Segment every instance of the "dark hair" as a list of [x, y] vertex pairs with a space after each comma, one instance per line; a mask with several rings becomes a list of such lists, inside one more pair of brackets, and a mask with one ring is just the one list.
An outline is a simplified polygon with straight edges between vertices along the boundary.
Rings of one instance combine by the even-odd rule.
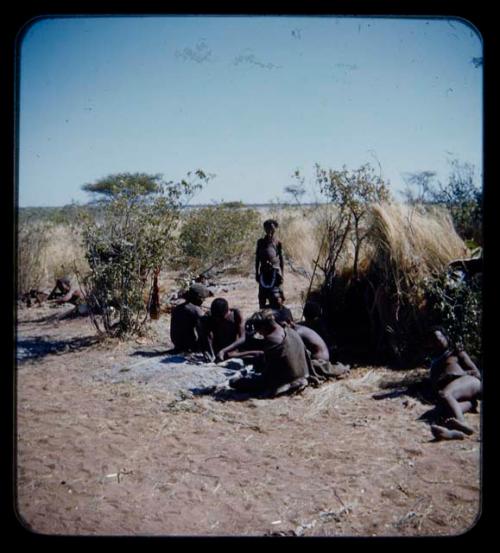
[[456, 344], [451, 338], [449, 334], [444, 327], [443, 327], [439, 325], [435, 325], [429, 328], [429, 337], [433, 337], [436, 332], [440, 332], [446, 339], [448, 343], [448, 347], [450, 350], [454, 350], [458, 349]]
[[278, 228], [279, 226], [279, 222], [273, 219], [268, 219], [263, 222], [263, 226], [265, 230], [268, 228], [273, 227]]
[[211, 314], [217, 316], [221, 316], [225, 315], [228, 311], [229, 309], [229, 305], [226, 299], [222, 298], [218, 298], [214, 299], [210, 307]]
[[272, 330], [273, 326], [276, 321], [274, 315], [273, 310], [269, 309], [264, 309], [255, 313], [248, 319], [247, 324], [252, 327], [257, 331], [260, 329], [265, 330]]
[[304, 306], [303, 310], [303, 314], [304, 318], [308, 319], [309, 318], [315, 318], [320, 317], [322, 313], [322, 309], [320, 304], [317, 302], [312, 301], [308, 301]]

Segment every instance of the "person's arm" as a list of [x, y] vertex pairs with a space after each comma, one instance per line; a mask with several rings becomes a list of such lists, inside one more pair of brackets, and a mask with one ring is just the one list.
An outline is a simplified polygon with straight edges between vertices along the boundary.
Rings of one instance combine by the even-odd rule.
[[237, 327], [236, 336], [237, 334], [237, 340], [245, 335], [245, 331], [244, 320], [240, 311], [240, 310], [235, 308], [234, 311], [234, 318], [235, 324]]
[[260, 254], [259, 250], [260, 242], [260, 238], [257, 242], [256, 250], [255, 255], [255, 278], [257, 282], [259, 282], [260, 274]]
[[279, 240], [277, 247], [277, 250], [281, 272], [282, 278], [284, 278], [284, 262], [282, 248], [282, 244]]
[[458, 357], [461, 363], [463, 370], [469, 374], [478, 378], [481, 379], [481, 374], [479, 370], [467, 353], [465, 351], [461, 351], [458, 353]]
[[245, 333], [244, 335], [237, 339], [235, 341], [219, 351], [217, 354], [216, 359], [220, 361], [224, 360], [226, 355], [232, 351], [236, 350], [237, 348], [245, 343], [246, 339]]
[[56, 299], [56, 302], [60, 304], [67, 302], [72, 298], [74, 293], [75, 293], [75, 290], [71, 289], [70, 289], [67, 294], [66, 294], [61, 297]]

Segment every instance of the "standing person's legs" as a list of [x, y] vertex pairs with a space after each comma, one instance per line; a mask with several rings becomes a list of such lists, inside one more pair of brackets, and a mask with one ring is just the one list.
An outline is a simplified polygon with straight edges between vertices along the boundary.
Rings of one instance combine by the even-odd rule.
[[259, 303], [259, 308], [263, 310], [266, 306], [266, 302], [268, 298], [268, 290], [259, 285], [258, 299]]

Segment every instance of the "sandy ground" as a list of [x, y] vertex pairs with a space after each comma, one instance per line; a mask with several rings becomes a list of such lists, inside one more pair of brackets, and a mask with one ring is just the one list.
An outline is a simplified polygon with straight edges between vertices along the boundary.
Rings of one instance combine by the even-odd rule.
[[[478, 432], [464, 441], [434, 442], [425, 416], [432, 408], [425, 395], [427, 370], [394, 371], [384, 367], [354, 367], [347, 379], [329, 382], [318, 388], [307, 388], [301, 395], [274, 399], [220, 398], [196, 394], [196, 388], [222, 381], [233, 372], [227, 367], [206, 366], [167, 356], [169, 315], [151, 323], [151, 338], [125, 343], [97, 343], [94, 329], [87, 318], [60, 319], [69, 307], [20, 309], [18, 317], [17, 414], [17, 510], [24, 524], [35, 533], [72, 535], [213, 536], [433, 536], [462, 534], [473, 526], [481, 510], [481, 469], [480, 414], [465, 415]], [[255, 282], [233, 278], [222, 284], [215, 295], [225, 297], [248, 316], [257, 308]], [[288, 278], [288, 304], [297, 317], [300, 313], [300, 290], [306, 287], [300, 277]]]

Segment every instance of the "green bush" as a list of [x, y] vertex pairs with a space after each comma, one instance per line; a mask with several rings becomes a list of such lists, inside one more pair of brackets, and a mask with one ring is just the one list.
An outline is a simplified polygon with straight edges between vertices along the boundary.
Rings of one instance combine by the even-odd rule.
[[232, 269], [248, 267], [245, 263], [245, 258], [253, 260], [253, 255], [255, 244], [260, 232], [260, 217], [258, 212], [254, 209], [244, 207], [242, 203], [236, 204], [232, 201], [230, 204], [222, 203], [193, 210], [188, 214], [183, 222], [179, 238], [179, 244], [180, 254], [177, 260], [177, 265], [197, 275], [211, 273], [220, 273]]
[[174, 255], [175, 249], [173, 234], [178, 223], [181, 208], [208, 177], [201, 171], [197, 171], [194, 179], [175, 183], [162, 181], [160, 175], [128, 174], [112, 175], [91, 185], [85, 185], [84, 189], [104, 196], [98, 218], [93, 217], [88, 211], [84, 222], [83, 239], [90, 271], [83, 279], [83, 286], [93, 322], [100, 333], [122, 337], [142, 333], [148, 314], [148, 306], [151, 298], [154, 273], [167, 264]]
[[428, 279], [425, 284], [425, 290], [428, 314], [430, 324], [439, 324], [445, 328], [455, 343], [462, 347], [472, 356], [479, 360], [482, 352], [482, 279], [480, 273], [466, 279], [462, 273], [444, 272], [434, 278]]

